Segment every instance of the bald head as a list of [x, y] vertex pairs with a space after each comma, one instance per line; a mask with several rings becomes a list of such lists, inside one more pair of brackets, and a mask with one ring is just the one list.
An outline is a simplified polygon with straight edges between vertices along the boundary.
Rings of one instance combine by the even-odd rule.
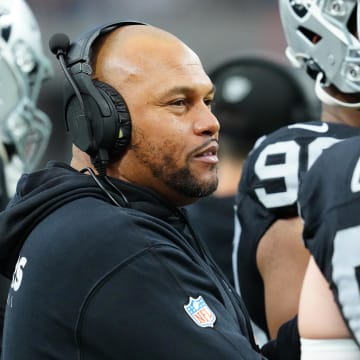
[[198, 56], [186, 45], [182, 41], [172, 34], [159, 28], [148, 25], [130, 25], [118, 28], [106, 35], [95, 44], [93, 48], [95, 55], [93, 61], [94, 78], [105, 82], [121, 90], [121, 85], [138, 81], [144, 76], [148, 76], [157, 71], [167, 71], [169, 66], [172, 66], [174, 70], [176, 66], [201, 65]]

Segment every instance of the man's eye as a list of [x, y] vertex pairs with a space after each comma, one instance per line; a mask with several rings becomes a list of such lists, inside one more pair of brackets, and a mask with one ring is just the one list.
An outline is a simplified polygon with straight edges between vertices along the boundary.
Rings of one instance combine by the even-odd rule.
[[204, 102], [208, 107], [212, 107], [214, 104], [214, 99], [205, 99]]
[[171, 105], [178, 106], [185, 106], [186, 104], [186, 100], [184, 99], [178, 99], [176, 100], [171, 102]]

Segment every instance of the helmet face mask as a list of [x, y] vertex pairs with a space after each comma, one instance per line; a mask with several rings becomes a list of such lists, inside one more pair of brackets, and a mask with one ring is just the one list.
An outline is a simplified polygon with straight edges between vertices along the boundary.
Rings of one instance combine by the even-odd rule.
[[43, 53], [39, 28], [37, 23], [30, 9], [23, 0], [0, 0], [0, 140], [4, 143], [14, 147], [16, 155], [20, 158], [24, 171], [31, 171], [38, 165], [46, 149], [51, 131], [51, 124], [48, 118], [36, 105], [43, 81], [52, 75], [52, 70], [49, 60]]
[[[360, 43], [356, 30], [359, 26], [359, 11], [358, 0], [279, 0], [280, 15], [288, 47], [286, 53], [293, 65], [305, 68], [311, 76], [321, 82], [322, 88], [333, 84], [340, 92], [352, 94], [360, 92]], [[320, 72], [322, 77], [317, 77]]]

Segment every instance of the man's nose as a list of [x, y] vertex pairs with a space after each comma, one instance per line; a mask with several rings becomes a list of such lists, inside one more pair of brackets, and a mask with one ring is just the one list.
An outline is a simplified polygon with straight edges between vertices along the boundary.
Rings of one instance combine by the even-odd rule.
[[220, 125], [219, 122], [216, 117], [208, 106], [204, 105], [201, 110], [197, 114], [197, 120], [195, 121], [194, 128], [196, 134], [199, 135], [207, 135], [212, 136], [218, 133], [220, 129]]

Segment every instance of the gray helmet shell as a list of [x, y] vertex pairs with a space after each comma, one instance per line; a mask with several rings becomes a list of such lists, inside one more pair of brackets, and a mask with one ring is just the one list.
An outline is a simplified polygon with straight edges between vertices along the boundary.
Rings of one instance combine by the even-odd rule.
[[359, 28], [359, 17], [357, 13], [359, 9], [357, 0], [279, 0], [279, 7], [281, 20], [288, 46], [286, 54], [294, 66], [305, 68], [309, 75], [317, 80], [317, 86], [326, 87], [332, 84], [343, 93], [360, 93], [360, 41], [355, 35], [355, 26], [351, 29], [352, 22]]
[[44, 54], [42, 46], [41, 35], [38, 24], [28, 5], [22, 0], [0, 0], [0, 135], [0, 142], [14, 146], [16, 154], [22, 162], [25, 171], [29, 171], [35, 168], [41, 159], [46, 149], [51, 131], [51, 124], [47, 116], [37, 108], [37, 101], [43, 81], [52, 75], [52, 68], [49, 60]]

